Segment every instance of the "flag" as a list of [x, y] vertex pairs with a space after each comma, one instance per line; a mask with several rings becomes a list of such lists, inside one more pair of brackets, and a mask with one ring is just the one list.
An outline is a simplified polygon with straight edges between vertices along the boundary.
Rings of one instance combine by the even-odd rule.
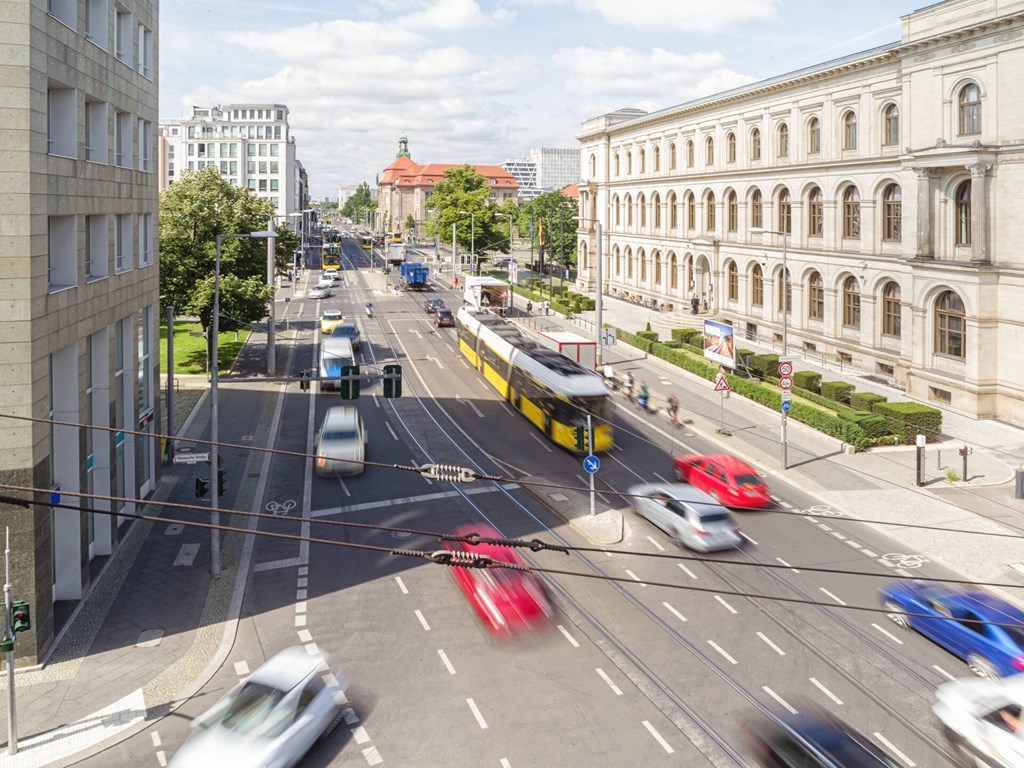
[[539, 222], [538, 227], [539, 234], [538, 235], [538, 244], [539, 242], [538, 251], [540, 260], [543, 262], [544, 250], [543, 221], [543, 217], [538, 217]]

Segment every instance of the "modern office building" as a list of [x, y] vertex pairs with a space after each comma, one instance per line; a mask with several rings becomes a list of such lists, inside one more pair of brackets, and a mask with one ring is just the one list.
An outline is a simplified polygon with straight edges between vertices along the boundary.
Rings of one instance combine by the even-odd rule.
[[1024, 219], [1015, 213], [1024, 187], [1024, 104], [1017, 81], [1024, 70], [1024, 0], [946, 0], [906, 15], [898, 42], [649, 114], [634, 109], [615, 112], [584, 122], [580, 135], [582, 168], [579, 282], [589, 289], [595, 287], [596, 221], [602, 223], [603, 292], [678, 307], [697, 295], [717, 318], [733, 324], [747, 343], [799, 355], [851, 367], [905, 386], [909, 396], [969, 415], [1024, 423], [1024, 260]]
[[528, 202], [541, 194], [561, 189], [578, 181], [580, 177], [580, 154], [578, 149], [540, 148], [531, 150], [528, 158], [503, 161], [500, 166], [511, 174], [516, 180], [520, 187], [519, 197], [521, 201]]
[[[13, 597], [30, 602], [33, 629], [15, 644], [19, 664], [35, 663], [52, 643], [57, 625], [83, 596], [99, 566], [118, 546], [128, 525], [127, 518], [100, 512], [131, 514], [156, 485], [159, 461], [159, 303], [156, 147], [157, 134], [158, 10], [157, 0], [53, 0], [47, 3], [7, 3], [0, 49], [0, 77], [4, 84], [4, 152], [0, 153], [0, 179], [4, 202], [0, 210], [0, 230], [4, 237], [0, 291], [0, 365], [3, 369], [0, 471], [3, 483], [36, 491], [20, 494], [46, 504], [25, 509], [0, 504], [0, 525], [11, 531]], [[49, 507], [53, 501], [81, 509]]]

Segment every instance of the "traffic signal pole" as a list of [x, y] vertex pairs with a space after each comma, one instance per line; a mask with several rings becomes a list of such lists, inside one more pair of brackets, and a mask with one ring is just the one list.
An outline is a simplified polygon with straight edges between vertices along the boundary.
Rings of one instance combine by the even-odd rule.
[[[595, 472], [589, 472], [590, 488], [590, 514], [592, 518], [596, 515], [595, 492]], [[593, 444], [592, 415], [587, 413], [588, 454], [593, 457]]]
[[7, 684], [8, 692], [7, 701], [8, 755], [16, 755], [18, 750], [16, 726], [15, 695], [14, 652], [14, 635], [12, 617], [12, 587], [10, 579], [10, 560], [9, 527], [6, 531], [5, 558], [5, 582], [4, 589], [5, 605], [4, 640], [7, 645], [6, 657], [7, 671]]

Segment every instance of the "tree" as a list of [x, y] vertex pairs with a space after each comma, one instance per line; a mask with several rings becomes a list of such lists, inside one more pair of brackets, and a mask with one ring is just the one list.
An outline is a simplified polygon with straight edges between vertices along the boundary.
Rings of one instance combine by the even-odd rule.
[[416, 229], [416, 221], [413, 215], [410, 213], [407, 217], [404, 225], [407, 232], [414, 233]]
[[522, 220], [525, 216], [527, 228], [532, 218], [535, 243], [540, 247], [542, 235], [546, 263], [561, 262], [564, 256], [564, 264], [574, 264], [576, 259], [576, 240], [578, 208], [578, 200], [563, 194], [559, 189], [539, 196], [526, 206], [520, 219], [520, 229], [523, 225]]
[[428, 237], [439, 236], [441, 240], [447, 240], [455, 225], [456, 241], [463, 253], [475, 248], [476, 252], [497, 251], [507, 253], [510, 249], [508, 238], [495, 215], [500, 209], [489, 201], [490, 191], [486, 178], [478, 173], [469, 165], [447, 169], [444, 179], [435, 186], [427, 204], [436, 212], [428, 223], [427, 230]]
[[361, 209], [366, 209], [370, 211], [372, 221], [372, 213], [377, 209], [377, 203], [373, 198], [368, 183], [362, 181], [357, 187], [356, 192], [350, 197], [346, 201], [341, 210], [342, 215], [351, 220], [358, 221], [363, 218], [360, 213]]

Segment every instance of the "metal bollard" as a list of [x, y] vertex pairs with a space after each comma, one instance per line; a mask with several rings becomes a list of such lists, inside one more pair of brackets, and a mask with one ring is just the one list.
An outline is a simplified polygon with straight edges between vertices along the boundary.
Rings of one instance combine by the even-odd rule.
[[1024, 499], [1024, 467], [1019, 467], [1015, 469], [1015, 499]]

